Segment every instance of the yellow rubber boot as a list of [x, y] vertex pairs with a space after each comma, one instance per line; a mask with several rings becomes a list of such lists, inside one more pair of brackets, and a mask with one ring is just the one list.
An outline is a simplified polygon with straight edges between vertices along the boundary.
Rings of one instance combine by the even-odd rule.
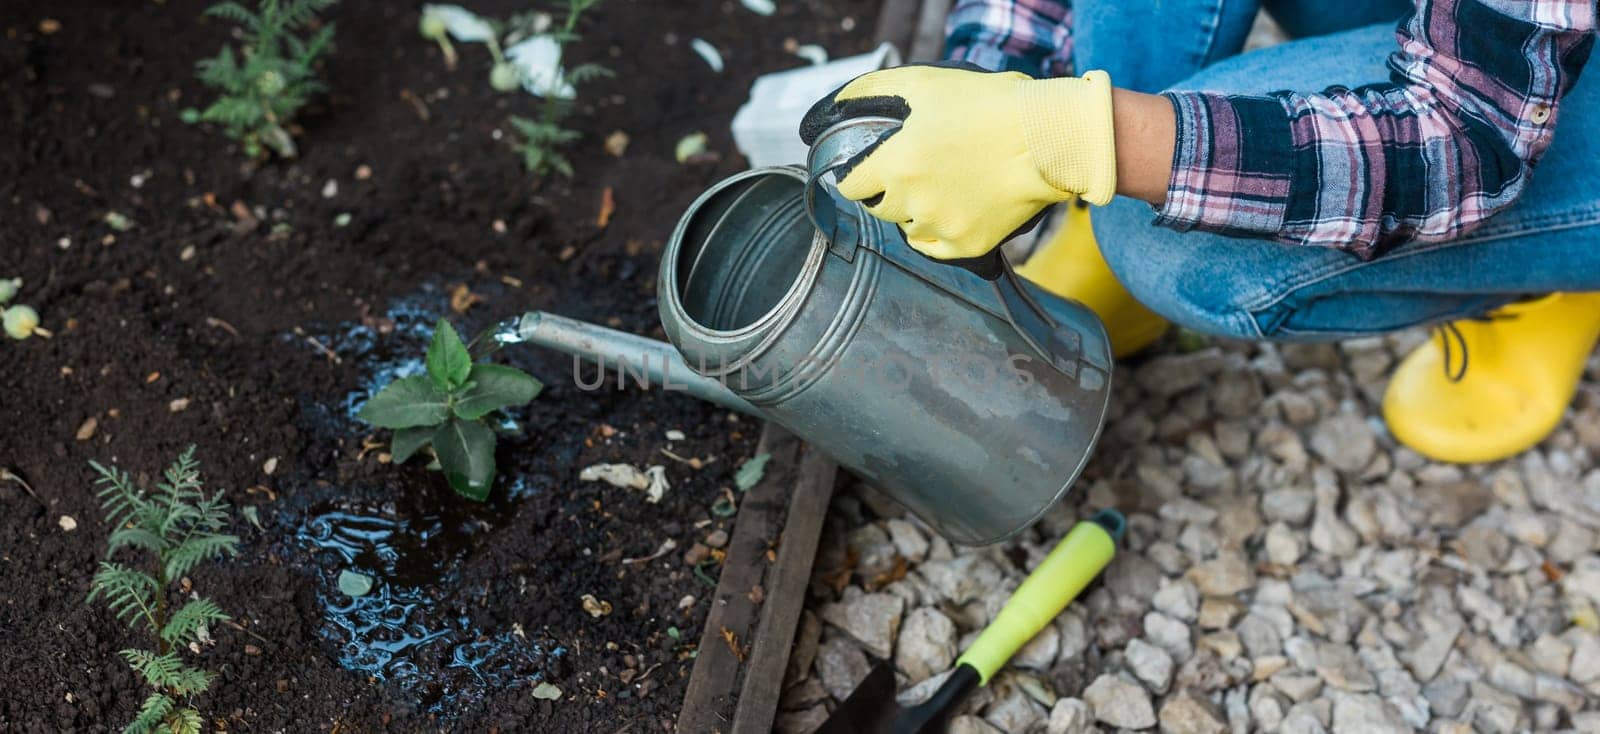
[[1169, 326], [1168, 322], [1136, 301], [1118, 281], [1104, 260], [1091, 229], [1089, 208], [1070, 201], [1066, 206], [1067, 211], [1058, 230], [1049, 241], [1035, 251], [1024, 264], [1016, 269], [1017, 273], [1056, 295], [1081, 302], [1097, 314], [1107, 329], [1115, 357], [1120, 358], [1138, 351], [1160, 337]]
[[1539, 443], [1556, 428], [1573, 397], [1586, 363], [1600, 333], [1600, 293], [1558, 293], [1537, 300], [1509, 305], [1491, 314], [1488, 320], [1461, 320], [1439, 330], [1435, 337], [1406, 357], [1395, 371], [1384, 398], [1383, 412], [1391, 432], [1401, 443], [1434, 460], [1462, 463], [1488, 462], [1509, 458]]

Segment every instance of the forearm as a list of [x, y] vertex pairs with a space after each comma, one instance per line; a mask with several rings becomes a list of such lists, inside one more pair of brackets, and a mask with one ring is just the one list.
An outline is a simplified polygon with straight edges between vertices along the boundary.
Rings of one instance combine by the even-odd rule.
[[1165, 202], [1172, 171], [1176, 133], [1175, 113], [1171, 102], [1163, 96], [1139, 93], [1121, 89], [1112, 89], [1113, 122], [1116, 156], [1117, 194], [1139, 199], [1159, 207]]

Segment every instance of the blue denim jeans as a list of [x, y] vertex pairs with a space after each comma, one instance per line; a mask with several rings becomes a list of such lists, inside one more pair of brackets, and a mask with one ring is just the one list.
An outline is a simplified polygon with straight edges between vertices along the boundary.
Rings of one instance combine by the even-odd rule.
[[[1179, 324], [1198, 331], [1237, 338], [1305, 341], [1344, 339], [1481, 314], [1518, 297], [1553, 291], [1600, 291], [1600, 62], [1595, 62], [1563, 102], [1563, 116], [1554, 141], [1518, 202], [1459, 240], [1442, 243], [1411, 243], [1366, 262], [1342, 252], [1194, 232], [1182, 233], [1153, 225], [1154, 210], [1144, 202], [1121, 197], [1094, 212], [1094, 228], [1104, 256], [1118, 278], [1142, 303]], [[1351, 0], [1340, 3], [1313, 3], [1308, 0], [1268, 0], [1268, 8], [1287, 28], [1314, 35], [1272, 47], [1239, 53], [1258, 4], [1233, 0], [1078, 0], [1074, 30], [1078, 69], [1106, 69], [1116, 85], [1149, 92], [1173, 88], [1252, 94], [1288, 89], [1315, 91], [1336, 84], [1351, 87], [1389, 80], [1386, 57], [1398, 48], [1393, 29], [1410, 3], [1397, 0]]]

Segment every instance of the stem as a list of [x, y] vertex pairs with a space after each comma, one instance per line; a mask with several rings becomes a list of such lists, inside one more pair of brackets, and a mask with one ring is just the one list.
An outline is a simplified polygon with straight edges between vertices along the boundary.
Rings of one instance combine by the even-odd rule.
[[165, 655], [169, 650], [169, 645], [161, 634], [166, 622], [167, 608], [166, 590], [169, 582], [167, 577], [165, 559], [158, 556], [159, 567], [157, 571], [158, 585], [156, 591], [156, 605], [152, 619], [157, 642], [158, 654]]

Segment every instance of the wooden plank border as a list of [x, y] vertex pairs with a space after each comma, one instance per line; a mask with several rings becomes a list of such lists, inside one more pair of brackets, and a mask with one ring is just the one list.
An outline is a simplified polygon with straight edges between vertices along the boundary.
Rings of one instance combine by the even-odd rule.
[[[779, 697], [766, 691], [781, 692], [781, 679], [804, 596], [836, 470], [834, 463], [807, 449], [801, 440], [770, 421], [764, 428], [757, 452], [770, 454], [763, 480], [743, 494], [718, 583], [711, 600], [676, 729], [685, 734], [706, 734], [732, 731], [737, 707], [750, 709], [744, 716], [767, 719], [774, 717]], [[746, 702], [738, 691], [742, 679], [759, 694]], [[767, 682], [770, 667], [777, 667], [779, 681]], [[780, 646], [762, 639], [773, 635], [784, 637]], [[792, 498], [807, 497], [802, 506], [793, 506]]]
[[837, 465], [832, 459], [802, 443], [798, 477], [793, 485], [788, 518], [779, 546], [776, 561], [767, 574], [768, 599], [762, 609], [733, 724], [733, 734], [765, 734], [771, 731], [783, 690], [783, 685], [825, 519], [837, 476]]

